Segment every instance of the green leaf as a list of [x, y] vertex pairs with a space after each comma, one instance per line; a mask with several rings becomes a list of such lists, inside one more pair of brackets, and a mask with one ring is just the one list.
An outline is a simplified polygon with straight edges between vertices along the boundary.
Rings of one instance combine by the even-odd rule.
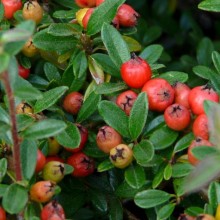
[[189, 144], [190, 145], [194, 138], [195, 138], [193, 133], [191, 132], [187, 134], [178, 140], [174, 147], [174, 153], [180, 152], [181, 151], [187, 148], [188, 148]]
[[106, 48], [111, 59], [119, 70], [122, 64], [130, 59], [130, 53], [127, 45], [120, 34], [115, 28], [110, 25], [105, 23], [102, 28], [101, 35], [103, 42]]
[[134, 39], [130, 37], [126, 36], [122, 36], [128, 46], [130, 52], [137, 52], [141, 50], [141, 48], [142, 48], [140, 43]]
[[64, 86], [60, 86], [47, 91], [44, 93], [43, 94], [41, 99], [38, 99], [36, 103], [35, 104], [34, 109], [35, 113], [38, 113], [50, 107], [57, 102], [60, 97], [68, 90], [68, 87]]
[[137, 139], [139, 136], [141, 134], [146, 122], [148, 113], [148, 100], [147, 96], [145, 92], [143, 92], [139, 94], [132, 107], [131, 112], [129, 118], [129, 129], [131, 136], [133, 140]]
[[108, 55], [99, 53], [96, 53], [91, 56], [102, 68], [105, 72], [115, 77], [120, 78], [121, 78], [119, 66], [118, 68], [113, 62]]
[[62, 37], [70, 36], [74, 35], [78, 30], [79, 32], [81, 28], [78, 28], [79, 26], [75, 24], [69, 23], [57, 23], [55, 24], [51, 24], [48, 29], [48, 34], [50, 34], [54, 36], [61, 36], [59, 37], [64, 36]]
[[163, 47], [162, 46], [157, 44], [152, 44], [154, 45], [151, 45], [147, 47], [140, 53], [140, 57], [141, 57], [146, 60], [149, 64], [152, 64], [156, 62], [160, 57], [163, 51]]
[[218, 150], [216, 148], [208, 146], [200, 146], [198, 147], [192, 148], [191, 153], [192, 151], [192, 153], [197, 159], [201, 160], [207, 157], [208, 156], [213, 155], [211, 154], [216, 154]]
[[175, 205], [173, 204], [168, 204], [159, 209], [159, 210], [157, 214], [157, 219], [160, 220], [165, 220], [169, 218], [173, 212], [175, 208]]
[[156, 130], [156, 129], [165, 125], [164, 116], [162, 115], [158, 115], [160, 116], [157, 116], [154, 118], [148, 123], [147, 122], [145, 134], [148, 134]]
[[4, 7], [2, 3], [0, 3], [0, 22], [3, 20], [4, 16]]
[[108, 207], [108, 206], [105, 194], [100, 191], [96, 190], [97, 191], [91, 190], [89, 192], [89, 196], [90, 200], [95, 208], [96, 208], [100, 211], [102, 212], [106, 212]]
[[56, 135], [65, 130], [66, 126], [67, 126], [63, 121], [54, 119], [45, 119], [35, 123], [29, 127], [28, 128], [28, 129], [23, 132], [22, 131], [22, 136], [28, 139], [41, 139], [51, 137]]
[[164, 149], [172, 145], [176, 140], [178, 136], [178, 132], [175, 131], [171, 129], [166, 126], [162, 127], [153, 132], [151, 136], [150, 134], [149, 142], [150, 140], [154, 146], [155, 149], [158, 150]]
[[7, 164], [8, 166], [7, 159], [6, 158], [2, 158], [1, 160], [0, 158], [0, 181], [1, 183], [7, 171]]
[[33, 43], [37, 48], [48, 51], [60, 51], [69, 50], [75, 48], [77, 41], [74, 37], [66, 36], [54, 36], [48, 33], [48, 29], [44, 29], [44, 30], [38, 32], [34, 35], [33, 39]]
[[114, 166], [110, 160], [109, 159], [105, 159], [107, 160], [102, 161], [98, 166], [97, 168], [98, 172], [103, 172], [111, 169], [115, 167]]
[[199, 43], [197, 50], [197, 59], [199, 64], [202, 65], [209, 66], [211, 63], [211, 57], [213, 50], [214, 52], [214, 47], [212, 41], [208, 38], [206, 37], [202, 39]]
[[110, 94], [124, 90], [128, 88], [128, 86], [123, 82], [112, 83], [108, 82], [109, 83], [103, 83], [97, 86], [96, 90], [94, 91], [98, 94], [101, 94], [110, 95]]
[[6, 189], [10, 186], [5, 184], [0, 184], [0, 197], [3, 197], [6, 191]]
[[21, 152], [20, 156], [21, 158], [21, 162], [23, 178], [27, 180], [30, 180], [32, 177], [34, 173], [36, 165], [37, 159], [37, 147], [36, 142], [29, 140], [24, 140], [21, 144]]
[[200, 65], [193, 67], [193, 72], [198, 76], [205, 79], [209, 80], [211, 79], [211, 75], [215, 74], [214, 71], [207, 67], [205, 66]]
[[138, 189], [140, 188], [145, 184], [146, 180], [144, 168], [139, 165], [132, 165], [132, 164], [126, 169], [125, 174], [125, 181], [133, 188]]
[[108, 206], [109, 212], [109, 220], [123, 220], [123, 209], [120, 201], [116, 198], [111, 198], [109, 202], [109, 208]]
[[213, 182], [209, 185], [208, 192], [208, 197], [210, 205], [212, 205], [213, 209], [216, 210], [218, 205], [219, 203], [220, 205], [220, 184], [217, 182]]
[[3, 197], [2, 204], [5, 210], [10, 214], [17, 214], [21, 212], [24, 208], [28, 201], [28, 193], [26, 189], [22, 186], [15, 183], [14, 183], [7, 187], [7, 188], [5, 193]]
[[149, 161], [153, 158], [154, 154], [154, 147], [151, 142], [150, 142], [147, 140], [142, 140], [139, 144], [135, 145], [133, 149], [135, 160], [136, 158], [137, 163], [141, 165], [142, 166], [147, 166]]
[[7, 70], [8, 67], [10, 62], [10, 55], [4, 52], [0, 54], [1, 65], [0, 66], [0, 74]]
[[203, 10], [215, 12], [220, 12], [220, 2], [217, 0], [204, 0], [206, 1], [202, 1], [198, 6], [198, 8]]
[[90, 19], [89, 20], [87, 28], [87, 34], [89, 35], [93, 35], [99, 32], [101, 29], [104, 23], [109, 23], [112, 21], [116, 14], [118, 7], [126, 1], [124, 0], [106, 0], [100, 6], [96, 8], [92, 14]]
[[15, 85], [14, 84], [15, 96], [16, 96], [23, 100], [30, 101], [30, 100], [34, 100], [38, 99], [42, 97], [42, 93], [37, 89], [33, 86], [32, 85], [31, 83], [24, 79], [20, 77], [17, 77]]
[[60, 74], [56, 66], [48, 62], [47, 61], [44, 65], [44, 71], [46, 76], [49, 81], [53, 81], [54, 80], [59, 81], [61, 78]]
[[175, 178], [185, 177], [187, 175], [192, 171], [194, 167], [191, 164], [187, 163], [177, 163], [173, 165], [172, 170], [172, 177]]
[[184, 185], [184, 192], [186, 193], [199, 191], [201, 188], [205, 186], [211, 181], [215, 178], [219, 176], [220, 172], [220, 163], [219, 165], [220, 155], [218, 154], [214, 154], [216, 155], [208, 156], [198, 164], [192, 172], [185, 178]]
[[0, 121], [4, 122], [8, 124], [10, 124], [10, 121], [9, 116], [5, 109], [2, 108], [0, 104]]
[[159, 170], [157, 172], [154, 177], [152, 184], [152, 188], [154, 189], [158, 187], [163, 180], [164, 176], [164, 166], [160, 166]]
[[81, 139], [80, 133], [79, 130], [75, 124], [68, 122], [67, 125], [66, 129], [61, 132], [55, 137], [56, 139], [62, 146], [73, 149], [79, 147], [79, 146]]
[[80, 51], [75, 57], [72, 63], [73, 63], [73, 69], [74, 75], [78, 78], [79, 78], [83, 77], [86, 72], [88, 65], [87, 59], [86, 55], [84, 51]]
[[[109, 101], [104, 100], [104, 101], [99, 102], [98, 109], [100, 114], [103, 118], [105, 122], [116, 130], [122, 135], [126, 137], [130, 137], [130, 135], [128, 129], [128, 118], [123, 110], [120, 109], [116, 104]], [[112, 117], [113, 116], [115, 117]]]
[[215, 50], [212, 54], [212, 60], [216, 69], [220, 75], [220, 54], [216, 51]]
[[144, 190], [144, 191], [137, 193], [135, 197], [134, 196], [134, 201], [136, 205], [142, 208], [151, 208], [164, 203], [168, 201], [169, 200], [171, 196], [167, 192], [160, 190]]
[[72, 166], [68, 164], [65, 164], [64, 162], [64, 175], [72, 174], [74, 170], [73, 166]]
[[203, 214], [204, 212], [203, 208], [199, 207], [195, 207], [194, 206], [187, 208], [185, 211], [185, 213], [191, 216], [198, 216], [199, 214]]
[[101, 101], [101, 97], [100, 95], [93, 92], [92, 92], [84, 102], [80, 109], [79, 113], [78, 113], [76, 121], [80, 123], [85, 120], [95, 112], [97, 108], [98, 103]]
[[172, 175], [172, 170], [173, 172], [172, 167], [173, 166], [169, 163], [168, 163], [164, 170], [164, 178], [165, 180], [169, 180], [170, 179]]
[[159, 75], [158, 78], [162, 78], [168, 81], [171, 85], [178, 81], [178, 82], [182, 82], [183, 83], [187, 81], [188, 79], [188, 74], [183, 72], [175, 71], [170, 71]]
[[34, 118], [29, 115], [25, 114], [18, 114], [16, 115], [17, 127], [18, 131], [21, 131], [25, 129], [32, 124], [35, 120]]

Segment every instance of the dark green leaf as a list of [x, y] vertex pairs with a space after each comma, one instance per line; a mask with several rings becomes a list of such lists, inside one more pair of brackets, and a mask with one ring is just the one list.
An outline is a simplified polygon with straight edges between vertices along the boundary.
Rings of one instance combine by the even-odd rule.
[[39, 139], [51, 137], [56, 135], [65, 130], [66, 126], [67, 126], [63, 121], [54, 119], [45, 119], [41, 121], [39, 121], [30, 126], [29, 127], [28, 129], [23, 132], [22, 131], [22, 136], [29, 139]]
[[99, 210], [102, 212], [106, 212], [108, 207], [107, 206], [107, 202], [105, 194], [102, 193], [102, 192], [95, 190], [97, 191], [94, 191], [90, 190], [89, 193], [89, 197], [93, 205], [94, 206]]
[[51, 35], [48, 33], [48, 29], [44, 29], [44, 30], [38, 32], [34, 35], [33, 40], [34, 45], [38, 48], [43, 50], [50, 51], [60, 51], [69, 50], [75, 48], [77, 41], [74, 37], [65, 36], [59, 37], [61, 36], [55, 36]]
[[115, 167], [114, 166], [110, 160], [108, 159], [103, 161], [98, 165], [97, 169], [99, 173], [100, 172], [103, 172], [111, 169]]
[[0, 105], [0, 121], [4, 122], [8, 124], [10, 124], [9, 116], [5, 109], [3, 109]]
[[111, 94], [115, 92], [118, 92], [124, 90], [128, 88], [126, 84], [123, 82], [112, 83], [108, 82], [110, 83], [103, 83], [97, 86], [96, 90], [94, 91], [99, 94], [104, 94], [106, 95]]
[[0, 158], [0, 181], [1, 183], [7, 171], [7, 163], [8, 165], [7, 160], [6, 158], [2, 158], [1, 160]]
[[141, 50], [141, 48], [142, 48], [140, 43], [133, 38], [126, 36], [122, 35], [124, 36], [122, 36], [128, 46], [130, 52], [137, 52]]
[[74, 75], [78, 78], [84, 77], [82, 76], [87, 73], [86, 72], [88, 66], [87, 59], [86, 55], [84, 51], [80, 51], [76, 56], [73, 61], [73, 69]]
[[136, 205], [142, 208], [151, 208], [164, 203], [168, 201], [169, 200], [171, 196], [167, 192], [160, 190], [144, 190], [144, 191], [137, 193], [135, 197], [134, 196], [134, 201]]
[[203, 208], [199, 207], [195, 207], [194, 206], [187, 208], [185, 211], [185, 213], [191, 216], [196, 216], [200, 214], [203, 214], [204, 212]]
[[187, 163], [177, 163], [173, 165], [172, 170], [173, 170], [172, 173], [172, 177], [174, 178], [178, 178], [183, 177], [187, 175], [193, 170], [193, 166], [191, 164]]
[[219, 203], [220, 205], [220, 184], [217, 182], [213, 182], [209, 185], [208, 192], [208, 197], [210, 205], [212, 205], [213, 209], [216, 210], [218, 205]]
[[59, 81], [61, 78], [60, 74], [56, 66], [48, 62], [47, 61], [44, 65], [44, 71], [46, 76], [49, 81], [53, 81], [54, 80]]
[[173, 172], [172, 167], [173, 166], [169, 163], [168, 163], [164, 170], [164, 178], [165, 180], [169, 180], [170, 179], [172, 175], [172, 170]]
[[183, 72], [175, 71], [171, 71], [164, 73], [159, 75], [159, 76], [157, 77], [162, 78], [166, 80], [171, 84], [173, 84], [178, 81], [178, 82], [182, 82], [183, 83], [187, 81], [188, 79], [188, 74]]
[[142, 131], [145, 125], [147, 119], [148, 111], [148, 101], [147, 96], [145, 92], [143, 92], [139, 94], [132, 107], [131, 112], [129, 118], [129, 129], [131, 136], [133, 139], [134, 140], [138, 138]]
[[21, 157], [22, 170], [23, 178], [29, 181], [34, 173], [36, 165], [37, 157], [37, 147], [36, 142], [29, 140], [24, 140], [21, 144], [21, 153], [20, 157]]
[[160, 116], [155, 117], [153, 120], [148, 123], [147, 124], [145, 133], [147, 134], [150, 133], [156, 129], [164, 125], [165, 124], [164, 117], [163, 115], [158, 115]]
[[157, 216], [158, 220], [165, 220], [169, 218], [173, 212], [175, 208], [175, 205], [173, 204], [168, 204], [159, 209], [158, 214], [157, 212]]
[[7, 189], [9, 185], [4, 184], [0, 184], [0, 197], [3, 197], [6, 191], [6, 189]]
[[2, 204], [4, 208], [6, 211], [7, 212], [11, 214], [17, 214], [21, 212], [24, 208], [26, 204], [28, 201], [28, 193], [26, 189], [22, 186], [15, 183], [14, 183], [7, 187], [7, 188], [5, 193], [3, 197]]
[[199, 9], [205, 10], [207, 11], [220, 12], [220, 2], [217, 0], [206, 0], [204, 1], [203, 1], [198, 5]]
[[73, 149], [78, 147], [80, 143], [81, 139], [81, 138], [79, 130], [75, 124], [69, 122], [68, 124], [67, 122], [67, 128], [56, 136], [56, 140], [63, 146]]
[[146, 60], [149, 64], [152, 64], [156, 62], [160, 57], [163, 51], [163, 47], [161, 45], [153, 44], [155, 45], [151, 45], [147, 47], [141, 52], [140, 57], [141, 57]]
[[0, 54], [1, 65], [0, 66], [0, 74], [7, 70], [8, 67], [10, 62], [10, 58], [9, 54], [3, 52], [3, 53]]
[[67, 175], [73, 173], [74, 169], [73, 166], [72, 166], [68, 164], [65, 164], [64, 162], [64, 175]]
[[106, 48], [111, 59], [119, 70], [122, 64], [130, 59], [130, 53], [128, 48], [125, 42], [120, 34], [114, 27], [110, 25], [105, 23], [102, 28], [102, 30], [101, 34], [103, 42]]
[[155, 149], [158, 150], [164, 149], [172, 145], [176, 140], [178, 136], [178, 132], [175, 131], [171, 129], [166, 126], [164, 126], [153, 132], [149, 139], [149, 141], [151, 141], [154, 146]]
[[60, 86], [47, 91], [44, 93], [43, 94], [41, 99], [38, 99], [36, 103], [35, 104], [34, 109], [35, 113], [38, 113], [50, 107], [57, 102], [60, 97], [68, 90], [68, 87], [64, 86]]
[[[115, 104], [109, 101], [104, 101], [106, 100], [99, 102], [98, 109], [100, 114], [108, 125], [112, 127], [116, 130], [122, 135], [126, 137], [130, 137], [128, 129], [128, 118], [123, 110], [122, 110]], [[113, 116], [115, 117], [112, 117]]]
[[32, 124], [35, 120], [34, 118], [27, 114], [18, 114], [16, 115], [17, 127], [18, 131], [21, 131], [25, 129]]
[[145, 184], [146, 180], [144, 168], [138, 165], [134, 165], [132, 164], [126, 169], [125, 174], [125, 181], [133, 188], [138, 189], [140, 188]]
[[154, 189], [158, 187], [163, 180], [164, 176], [164, 167], [160, 167], [160, 168], [156, 174], [155, 174], [152, 184], [152, 188]]
[[188, 147], [194, 138], [195, 138], [193, 133], [191, 132], [187, 134], [186, 135], [179, 139], [175, 145], [174, 149], [174, 153], [180, 152], [181, 151], [187, 148], [188, 148]]
[[219, 74], [220, 74], [220, 54], [216, 51], [215, 50], [212, 54], [212, 60], [216, 69]]
[[119, 66], [118, 68], [113, 62], [108, 55], [99, 53], [95, 53], [97, 54], [93, 54], [91, 57], [96, 60], [96, 61], [102, 68], [105, 72], [115, 77], [120, 78], [121, 78]]
[[48, 29], [48, 34], [50, 34], [54, 36], [63, 36], [63, 37], [75, 35], [73, 34], [75, 33], [81, 28], [78, 28], [79, 26], [75, 24], [69, 23], [57, 23], [55, 24], [51, 24]]
[[101, 29], [104, 23], [109, 23], [112, 21], [116, 14], [118, 7], [126, 1], [124, 0], [106, 0], [100, 6], [96, 8], [92, 14], [90, 19], [89, 20], [87, 28], [87, 34], [89, 35], [93, 35], [99, 32]]
[[120, 201], [116, 198], [111, 198], [113, 199], [110, 199], [109, 205], [108, 210], [109, 208], [109, 220], [123, 220], [123, 209]]
[[154, 148], [152, 144], [152, 143], [147, 140], [142, 140], [139, 144], [135, 145], [133, 149], [135, 160], [136, 158], [137, 163], [141, 165], [142, 166], [148, 165], [148, 162], [153, 158], [154, 154]]
[[0, 23], [4, 17], [4, 7], [2, 3], [0, 3]]

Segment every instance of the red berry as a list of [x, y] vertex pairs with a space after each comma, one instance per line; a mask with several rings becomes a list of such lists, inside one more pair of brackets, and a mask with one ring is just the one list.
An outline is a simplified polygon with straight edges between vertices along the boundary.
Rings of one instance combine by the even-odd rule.
[[122, 143], [122, 138], [121, 136], [116, 130], [109, 126], [104, 126], [99, 129], [99, 130], [96, 137], [96, 141], [97, 145], [100, 149], [101, 150], [106, 153], [109, 153], [111, 149]]
[[188, 98], [189, 94], [191, 90], [186, 84], [179, 82], [178, 82], [173, 85], [173, 86], [175, 93], [175, 98], [174, 103], [177, 103], [182, 105], [189, 109], [190, 108]]
[[132, 27], [136, 25], [137, 23], [137, 18], [140, 16], [130, 5], [126, 4], [122, 4], [119, 8], [117, 12], [117, 15], [119, 19], [119, 22], [120, 26], [128, 27]]
[[41, 220], [46, 220], [50, 219], [53, 215], [57, 215], [59, 218], [60, 216], [60, 220], [65, 220], [65, 213], [63, 207], [55, 200], [52, 201], [43, 207], [42, 211], [41, 212]]
[[82, 24], [85, 30], [86, 28], [87, 30], [87, 26], [90, 18], [94, 10], [94, 8], [89, 8], [91, 9], [88, 9], [85, 15], [82, 20]]
[[191, 109], [193, 113], [197, 115], [205, 113], [204, 112], [203, 102], [206, 100], [209, 100], [214, 102], [218, 102], [219, 101], [219, 97], [217, 93], [211, 88], [206, 85], [202, 85], [204, 86], [199, 86], [195, 87], [190, 91], [189, 96], [189, 104]]
[[19, 76], [25, 79], [27, 79], [29, 77], [30, 73], [30, 69], [27, 69], [20, 65], [18, 67], [18, 72]]
[[20, 0], [2, 0], [1, 3], [3, 4], [4, 8], [4, 15], [6, 19], [9, 19], [13, 18], [14, 13], [22, 8], [22, 1]]
[[196, 137], [198, 136], [206, 140], [210, 139], [209, 138], [208, 121], [208, 116], [207, 118], [206, 114], [202, 114], [198, 116], [197, 117], [193, 123], [193, 125], [192, 129], [195, 136]]
[[37, 173], [41, 171], [44, 167], [46, 163], [46, 158], [42, 152], [40, 152], [42, 151], [38, 149], [37, 152], [37, 160], [35, 169], [35, 173]]
[[131, 90], [128, 90], [124, 92], [119, 95], [116, 100], [116, 103], [129, 117], [130, 113], [130, 112], [134, 103], [137, 98], [138, 94]]
[[65, 97], [63, 102], [63, 106], [64, 110], [71, 114], [76, 115], [79, 111], [82, 105], [83, 101], [83, 95], [81, 93], [77, 92], [72, 92], [70, 93], [66, 96]]
[[190, 162], [193, 166], [194, 165], [198, 164], [199, 160], [193, 155], [192, 150], [193, 148], [201, 146], [214, 146], [207, 140], [203, 139], [199, 137], [197, 138], [191, 142], [190, 146], [188, 148], [188, 153], [187, 151], [188, 157], [189, 164]]
[[75, 2], [78, 6], [83, 8], [88, 7], [94, 7], [96, 4], [96, 0], [75, 0]]
[[73, 166], [74, 170], [72, 174], [73, 176], [78, 177], [84, 177], [89, 175], [93, 173], [95, 169], [95, 164], [93, 159], [89, 157], [85, 154], [82, 152], [78, 152], [67, 158], [67, 164]]
[[4, 209], [0, 206], [0, 220], [6, 220], [6, 213]]
[[76, 124], [77, 128], [78, 128], [80, 133], [81, 139], [80, 143], [78, 147], [73, 149], [65, 147], [66, 150], [70, 152], [75, 153], [81, 151], [84, 147], [88, 139], [88, 132], [87, 128], [83, 126], [80, 124]]
[[151, 78], [152, 74], [151, 68], [150, 67], [148, 63], [140, 57], [139, 57], [134, 54], [133, 54], [130, 60], [122, 64], [121, 69], [121, 75], [126, 84], [132, 88], [140, 88]]
[[63, 163], [65, 162], [63, 159], [58, 156], [50, 156], [46, 157], [46, 163], [50, 162], [51, 161], [57, 161]]
[[184, 130], [190, 123], [191, 118], [189, 110], [185, 107], [179, 104], [173, 104], [166, 108], [166, 109], [164, 113], [164, 118], [166, 123], [168, 127], [174, 130], [179, 131]]
[[157, 111], [160, 112], [164, 111], [167, 107], [173, 103], [174, 99], [174, 90], [170, 84], [164, 79], [158, 78], [157, 78], [149, 80], [144, 86], [143, 85], [142, 92], [146, 92], [146, 93], [148, 97], [149, 105], [149, 109], [153, 111]]

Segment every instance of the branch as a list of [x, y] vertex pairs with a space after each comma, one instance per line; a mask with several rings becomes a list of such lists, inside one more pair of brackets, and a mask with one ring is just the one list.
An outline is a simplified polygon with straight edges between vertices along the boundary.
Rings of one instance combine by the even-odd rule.
[[4, 72], [3, 74], [2, 72], [2, 79], [5, 89], [6, 94], [8, 99], [9, 107], [9, 113], [11, 121], [11, 130], [13, 142], [13, 159], [15, 171], [16, 180], [19, 181], [23, 180], [22, 179], [22, 173], [20, 155], [20, 143], [18, 134], [17, 129], [16, 118], [15, 103], [14, 96], [10, 83], [8, 72]]

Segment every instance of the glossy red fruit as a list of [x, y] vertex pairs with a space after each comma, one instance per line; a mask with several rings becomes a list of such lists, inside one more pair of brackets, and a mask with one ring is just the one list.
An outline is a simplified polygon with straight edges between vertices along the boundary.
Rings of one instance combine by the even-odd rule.
[[65, 213], [63, 207], [55, 200], [52, 201], [48, 203], [48, 204], [44, 206], [41, 212], [41, 220], [47, 220], [52, 217], [52, 216], [56, 214], [61, 220], [65, 220]]
[[123, 92], [117, 96], [116, 101], [116, 103], [129, 117], [130, 113], [130, 112], [134, 103], [137, 98], [138, 94], [131, 90], [126, 90], [128, 91]]
[[122, 4], [119, 8], [117, 12], [117, 15], [119, 19], [119, 22], [120, 26], [128, 27], [132, 27], [136, 26], [137, 22], [137, 20], [140, 16], [130, 5], [126, 4]]
[[189, 126], [191, 118], [190, 113], [190, 111], [185, 107], [179, 104], [173, 104], [166, 108], [166, 109], [164, 112], [164, 118], [166, 123], [168, 127], [174, 130], [179, 131], [183, 130], [187, 127]]
[[117, 29], [119, 29], [119, 19], [117, 15], [116, 15], [112, 21], [111, 24]]
[[41, 171], [41, 169], [42, 171], [46, 163], [46, 158], [42, 152], [42, 151], [38, 149], [37, 152], [37, 160], [35, 169], [35, 173], [37, 173]]
[[73, 176], [78, 177], [84, 177], [89, 175], [93, 173], [95, 169], [95, 164], [93, 159], [89, 157], [85, 154], [82, 152], [78, 152], [67, 158], [67, 164], [73, 166], [74, 170], [72, 174]]
[[1, 3], [3, 4], [4, 8], [4, 16], [6, 19], [10, 19], [13, 18], [14, 13], [22, 8], [22, 1], [20, 0], [2, 0]]
[[189, 104], [191, 109], [193, 113], [197, 115], [202, 114], [204, 113], [204, 109], [203, 104], [205, 100], [209, 100], [215, 102], [219, 102], [219, 97], [218, 95], [213, 89], [206, 85], [202, 85], [204, 86], [199, 86], [195, 87], [190, 91], [189, 96]]
[[90, 18], [94, 10], [94, 8], [89, 8], [91, 9], [88, 9], [85, 15], [82, 20], [82, 24], [85, 30], [86, 28], [87, 30], [87, 26]]
[[47, 156], [46, 159], [46, 163], [50, 162], [51, 161], [57, 161], [63, 163], [65, 163], [65, 161], [61, 158], [58, 156]]
[[116, 130], [109, 126], [104, 126], [100, 128], [97, 134], [96, 139], [97, 147], [98, 145], [99, 149], [106, 153], [109, 153], [111, 149], [122, 143], [122, 138], [121, 136]]
[[149, 65], [145, 60], [140, 57], [139, 57], [134, 54], [133, 53], [131, 59], [126, 62], [122, 64], [120, 71], [121, 72], [121, 76], [125, 83], [132, 88], [140, 88], [151, 78], [152, 74], [152, 73], [151, 69]]
[[189, 163], [192, 163], [190, 164], [195, 165], [199, 163], [199, 160], [193, 155], [192, 150], [193, 148], [201, 146], [213, 146], [212, 143], [207, 140], [203, 139], [199, 137], [198, 137], [194, 140], [193, 140], [188, 148], [187, 155], [188, 153], [188, 159]]
[[54, 182], [50, 181], [39, 181], [32, 185], [30, 189], [30, 199], [33, 201], [41, 203], [47, 202], [52, 198], [55, 193], [55, 188], [56, 184]]
[[182, 105], [189, 109], [190, 108], [188, 98], [189, 94], [191, 90], [188, 85], [185, 84], [180, 82], [176, 82], [173, 86], [175, 93], [175, 98], [174, 103], [177, 103]]
[[198, 136], [206, 140], [210, 139], [209, 138], [208, 120], [208, 116], [207, 118], [206, 114], [202, 114], [198, 116], [196, 116], [198, 117], [194, 120], [192, 129], [195, 136], [196, 137]]
[[30, 73], [30, 69], [27, 69], [20, 65], [18, 65], [18, 72], [19, 76], [25, 79], [27, 79], [29, 77]]
[[104, 2], [106, 0], [96, 0], [96, 6], [98, 6]]
[[67, 148], [65, 147], [66, 150], [70, 152], [75, 153], [80, 151], [84, 148], [86, 143], [88, 139], [88, 129], [80, 124], [77, 123], [76, 125], [79, 130], [81, 139], [80, 144], [77, 148], [73, 149]]
[[72, 92], [70, 93], [66, 96], [65, 97], [63, 103], [63, 107], [65, 111], [74, 115], [76, 115], [79, 111], [82, 105], [83, 101], [83, 95], [81, 93], [77, 92]]
[[4, 208], [0, 206], [0, 220], [6, 220], [6, 213], [4, 209], [2, 209]]
[[160, 78], [150, 79], [144, 86], [143, 85], [142, 92], [146, 92], [146, 93], [148, 97], [149, 105], [149, 109], [153, 111], [162, 112], [170, 105], [173, 103], [174, 99], [174, 90], [170, 84], [164, 79]]
[[92, 7], [96, 6], [96, 0], [75, 0], [75, 2], [78, 6], [83, 8], [88, 7]]

